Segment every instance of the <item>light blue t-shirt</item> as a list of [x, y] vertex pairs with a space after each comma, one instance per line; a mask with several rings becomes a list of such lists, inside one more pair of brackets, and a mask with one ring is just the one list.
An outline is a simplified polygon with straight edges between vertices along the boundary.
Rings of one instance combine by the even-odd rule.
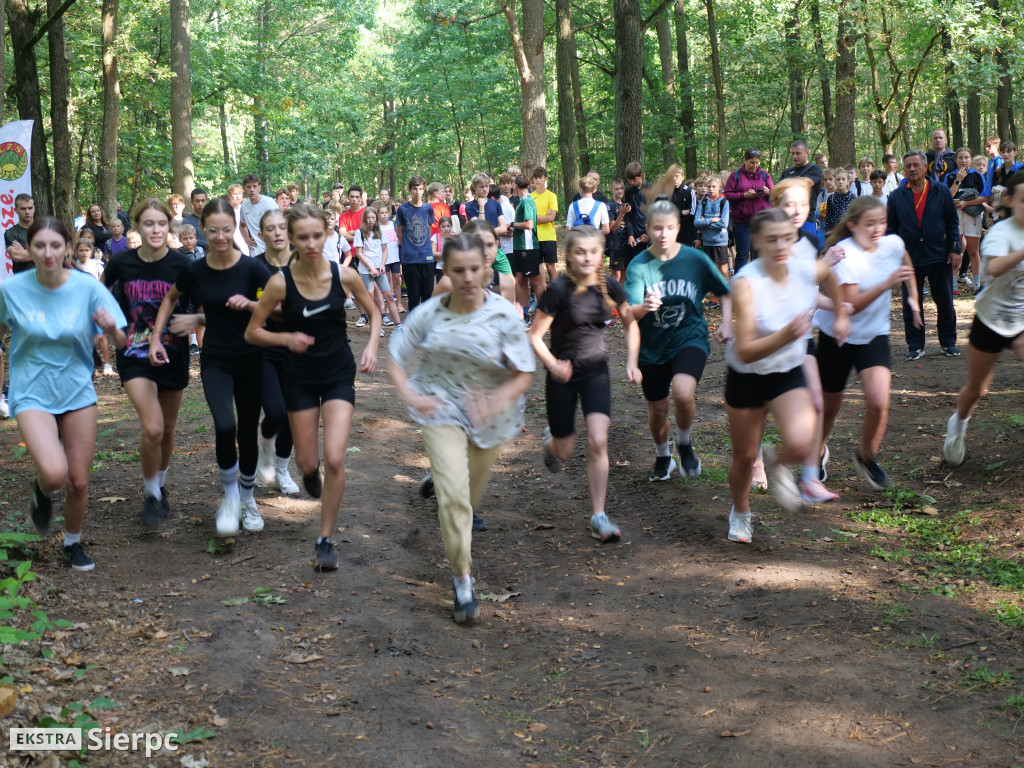
[[91, 318], [94, 312], [103, 307], [110, 313], [119, 328], [128, 324], [111, 292], [91, 275], [72, 269], [67, 280], [59, 289], [47, 289], [38, 282], [36, 270], [29, 270], [0, 282], [0, 323], [11, 328], [9, 403], [13, 417], [26, 410], [39, 410], [55, 415], [83, 408], [97, 403], [93, 382], [93, 337], [104, 332]]

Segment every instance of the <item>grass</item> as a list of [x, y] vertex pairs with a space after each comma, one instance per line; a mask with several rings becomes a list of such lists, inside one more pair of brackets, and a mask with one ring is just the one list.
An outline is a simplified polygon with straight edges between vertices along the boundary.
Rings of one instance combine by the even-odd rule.
[[1003, 703], [1003, 707], [1011, 709], [1017, 717], [1024, 717], [1024, 694], [1019, 694], [1008, 698]]
[[989, 688], [1007, 687], [1013, 684], [1014, 680], [1013, 676], [1007, 671], [995, 673], [986, 665], [979, 668], [965, 671], [956, 681], [957, 686], [968, 691], [984, 687]]

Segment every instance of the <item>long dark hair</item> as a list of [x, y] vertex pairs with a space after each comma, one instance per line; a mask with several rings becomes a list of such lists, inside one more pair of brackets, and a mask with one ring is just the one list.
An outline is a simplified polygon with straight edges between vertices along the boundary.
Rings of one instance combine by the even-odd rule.
[[1012, 198], [1017, 188], [1024, 183], [1024, 170], [1019, 170], [1012, 174], [1006, 181], [1004, 185], [1005, 189], [1001, 196], [996, 210], [997, 218], [1001, 220], [1010, 216], [1011, 214], [1009, 202]]
[[205, 205], [203, 211], [200, 217], [200, 223], [201, 227], [205, 228], [205, 224], [209, 215], [217, 213], [225, 214], [235, 218], [235, 210], [226, 196], [216, 198]]
[[50, 216], [35, 219], [27, 231], [26, 238], [26, 244], [30, 247], [33, 240], [41, 231], [48, 230], [55, 232], [64, 240], [65, 245], [69, 247], [69, 251], [66, 255], [63, 263], [65, 268], [72, 268], [74, 260], [73, 253], [70, 249], [70, 247], [74, 241], [71, 234], [64, 223], [60, 219]]

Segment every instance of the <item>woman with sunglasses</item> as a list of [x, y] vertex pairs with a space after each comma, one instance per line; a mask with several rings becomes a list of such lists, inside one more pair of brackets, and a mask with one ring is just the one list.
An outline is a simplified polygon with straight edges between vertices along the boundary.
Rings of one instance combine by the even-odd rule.
[[736, 255], [733, 273], [737, 273], [749, 260], [751, 248], [751, 239], [749, 223], [752, 217], [759, 211], [770, 207], [769, 199], [774, 185], [770, 174], [761, 168], [761, 151], [749, 147], [744, 153], [744, 164], [730, 175], [725, 185], [724, 194], [729, 203], [734, 230], [736, 245]]

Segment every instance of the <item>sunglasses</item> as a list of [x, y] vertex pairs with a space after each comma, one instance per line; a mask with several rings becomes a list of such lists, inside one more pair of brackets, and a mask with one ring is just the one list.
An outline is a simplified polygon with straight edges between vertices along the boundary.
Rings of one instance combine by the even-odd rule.
[[761, 150], [751, 149], [753, 150], [748, 150], [745, 154], [745, 159], [757, 158], [761, 158]]

